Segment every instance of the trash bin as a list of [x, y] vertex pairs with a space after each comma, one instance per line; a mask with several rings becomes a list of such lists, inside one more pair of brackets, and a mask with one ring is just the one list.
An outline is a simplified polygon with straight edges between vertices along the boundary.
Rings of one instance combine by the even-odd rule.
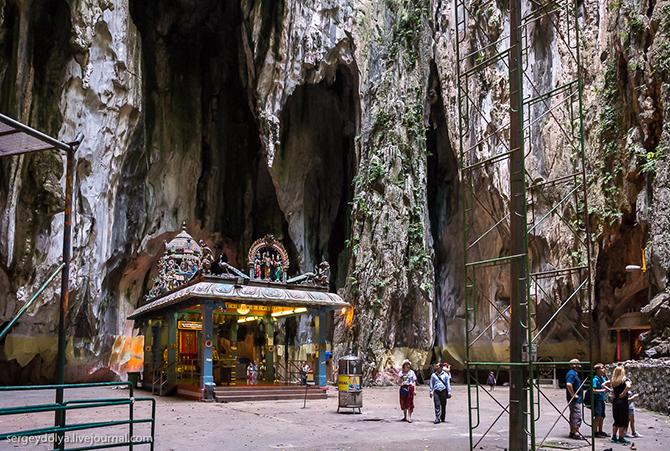
[[216, 385], [215, 383], [211, 382], [207, 382], [206, 384], [205, 382], [205, 387], [204, 400], [209, 402], [214, 401], [214, 389]]
[[339, 361], [338, 388], [338, 414], [341, 408], [352, 408], [355, 414], [357, 408], [359, 413], [361, 413], [362, 403], [362, 390], [361, 386], [362, 378], [362, 363], [360, 358], [355, 356], [344, 356]]
[[130, 382], [132, 384], [133, 388], [137, 388], [138, 386], [139, 376], [139, 372], [130, 372], [128, 373], [127, 374], [128, 378], [128, 382]]

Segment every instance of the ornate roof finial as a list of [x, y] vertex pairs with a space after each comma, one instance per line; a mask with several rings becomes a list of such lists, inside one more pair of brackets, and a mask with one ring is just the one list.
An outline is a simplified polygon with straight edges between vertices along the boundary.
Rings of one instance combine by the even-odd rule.
[[186, 231], [186, 220], [184, 220], [182, 221], [182, 225], [181, 229], [182, 231]]

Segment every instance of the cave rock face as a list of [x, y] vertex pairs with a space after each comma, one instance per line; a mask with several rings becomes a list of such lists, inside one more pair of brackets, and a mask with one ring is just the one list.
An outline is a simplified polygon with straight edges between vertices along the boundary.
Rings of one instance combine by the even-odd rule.
[[[81, 131], [86, 137], [77, 154], [74, 194], [73, 254], [68, 322], [68, 380], [83, 380], [108, 367], [109, 350], [117, 335], [133, 335], [133, 324], [125, 319], [148, 291], [164, 241], [172, 238], [185, 220], [190, 233], [237, 266], [243, 266], [247, 249], [256, 238], [271, 233], [287, 247], [294, 273], [308, 271], [325, 259], [332, 265], [331, 288], [341, 290], [354, 309], [333, 318], [334, 356], [353, 352], [364, 358], [367, 381], [385, 380], [385, 372], [408, 357], [417, 366], [433, 360], [464, 360], [463, 250], [461, 190], [458, 168], [458, 126], [452, 2], [418, 0], [328, 1], [213, 0], [169, 2], [132, 0], [31, 2], [0, 0], [0, 111], [67, 142]], [[585, 123], [591, 216], [596, 330], [591, 331], [607, 361], [615, 349], [607, 329], [625, 311], [642, 307], [652, 295], [670, 290], [670, 202], [667, 158], [670, 127], [662, 106], [668, 103], [670, 3], [587, 1], [581, 7]], [[7, 322], [58, 265], [62, 245], [63, 171], [61, 154], [47, 153], [0, 160], [0, 318]], [[52, 378], [59, 293], [54, 283], [8, 337], [3, 346], [6, 382]], [[560, 36], [538, 33], [528, 54], [534, 83], [547, 87], [560, 82], [571, 68], [560, 50]], [[543, 269], [572, 246], [558, 223], [548, 223], [535, 233], [532, 268]], [[548, 131], [528, 167], [535, 175], [558, 176], [569, 166], [557, 138]], [[504, 212], [508, 201], [509, 172], [499, 168], [478, 180], [477, 190], [489, 209]], [[493, 71], [472, 89], [484, 115], [493, 115], [507, 96], [504, 71]], [[509, 304], [509, 274], [491, 269], [482, 281], [501, 308]], [[495, 3], [478, 19], [490, 37], [501, 36], [508, 25], [504, 5]], [[298, 346], [312, 341], [309, 317], [277, 335]], [[509, 344], [504, 324], [494, 324], [481, 339], [484, 344], [503, 351]], [[509, 246], [506, 234], [495, 232], [480, 243], [486, 252], [502, 254]], [[626, 264], [640, 263], [642, 247], [650, 270], [645, 274], [625, 273]], [[566, 323], [551, 331], [554, 342], [575, 338]], [[576, 310], [568, 315], [583, 325], [586, 313]]]

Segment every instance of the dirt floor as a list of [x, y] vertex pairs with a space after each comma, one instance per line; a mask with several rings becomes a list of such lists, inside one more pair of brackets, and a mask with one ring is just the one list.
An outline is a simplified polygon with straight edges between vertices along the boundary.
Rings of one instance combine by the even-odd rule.
[[[397, 387], [364, 388], [362, 414], [337, 413], [337, 390], [332, 387], [327, 400], [308, 401], [305, 409], [302, 401], [271, 401], [223, 404], [188, 401], [175, 398], [156, 398], [156, 451], [213, 450], [434, 450], [458, 451], [469, 449], [467, 387], [454, 385], [452, 398], [449, 402], [446, 423], [434, 424], [432, 401], [426, 386], [418, 386], [412, 423], [402, 422], [399, 408]], [[497, 387], [490, 398], [488, 391], [480, 391], [480, 426], [475, 430], [474, 437], [478, 450], [507, 450], [508, 434], [508, 420], [505, 414], [490, 428], [503, 409], [493, 399], [503, 406], [507, 406], [508, 390], [504, 387]], [[591, 450], [591, 446], [568, 438], [567, 423], [546, 399], [540, 399], [541, 415], [534, 440], [538, 445], [543, 442], [542, 450], [571, 449]], [[645, 438], [632, 439], [639, 451], [667, 451], [670, 447], [670, 417], [637, 409], [636, 428]], [[0, 433], [49, 426], [53, 421], [53, 413], [40, 413], [29, 416], [21, 415], [0, 417]], [[68, 422], [101, 421], [127, 418], [128, 407], [118, 408], [102, 408], [68, 412]], [[29, 393], [1, 394], [0, 407], [52, 402], [51, 393]], [[106, 429], [106, 437], [101, 430], [79, 432], [79, 445], [69, 444], [71, 448], [82, 446], [87, 440], [98, 444], [112, 435], [122, 436], [128, 432], [127, 426]], [[128, 397], [128, 391], [99, 388], [76, 393], [77, 398], [97, 398]], [[18, 450], [48, 450], [54, 445], [0, 441], [0, 450]], [[564, 406], [564, 390], [548, 388], [542, 391], [555, 406]], [[595, 450], [627, 450], [631, 447], [611, 443], [606, 439], [596, 439]], [[149, 409], [142, 403], [136, 403], [136, 417], [146, 417]], [[611, 434], [611, 410], [609, 405], [604, 430]], [[135, 437], [146, 434], [148, 427], [137, 425], [134, 432]], [[584, 425], [581, 430], [585, 435], [590, 434], [590, 428]], [[146, 396], [146, 392], [136, 391], [135, 397]], [[150, 449], [144, 445], [134, 447], [139, 450]]]

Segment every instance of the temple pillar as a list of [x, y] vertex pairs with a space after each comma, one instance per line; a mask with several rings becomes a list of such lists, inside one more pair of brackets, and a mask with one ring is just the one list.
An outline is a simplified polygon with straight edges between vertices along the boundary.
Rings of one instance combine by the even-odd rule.
[[151, 320], [151, 366], [152, 372], [158, 368], [163, 361], [162, 334], [162, 328], [160, 320]]
[[266, 318], [266, 371], [265, 380], [270, 383], [274, 382], [275, 371], [274, 370], [274, 332], [275, 318], [269, 315]]
[[318, 349], [316, 352], [316, 359], [317, 359], [315, 384], [317, 382], [319, 387], [327, 387], [326, 362], [327, 362], [326, 347], [326, 312], [322, 309], [317, 309], [315, 317], [315, 334], [317, 338]]
[[167, 363], [167, 379], [168, 383], [176, 384], [177, 350], [177, 313], [171, 313], [173, 312], [167, 314], [167, 344], [168, 348]]
[[234, 365], [231, 371], [231, 384], [236, 384], [236, 378], [237, 352], [238, 352], [237, 343], [238, 325], [236, 321], [232, 323], [230, 331], [230, 349], [231, 359], [234, 360]]
[[152, 320], [147, 320], [143, 322], [142, 326], [144, 338], [144, 359], [143, 378], [147, 378], [151, 374], [144, 374], [144, 368], [146, 368], [146, 365], [152, 363], [152, 351], [153, 347], [152, 330]]
[[[202, 334], [201, 353], [202, 357], [201, 368], [202, 373], [201, 380], [201, 389], [206, 390], [206, 384], [214, 382], [213, 375], [213, 341], [214, 337], [213, 332], [213, 319], [214, 303], [210, 300], [200, 302], [202, 321]], [[207, 394], [205, 390], [205, 397]]]

